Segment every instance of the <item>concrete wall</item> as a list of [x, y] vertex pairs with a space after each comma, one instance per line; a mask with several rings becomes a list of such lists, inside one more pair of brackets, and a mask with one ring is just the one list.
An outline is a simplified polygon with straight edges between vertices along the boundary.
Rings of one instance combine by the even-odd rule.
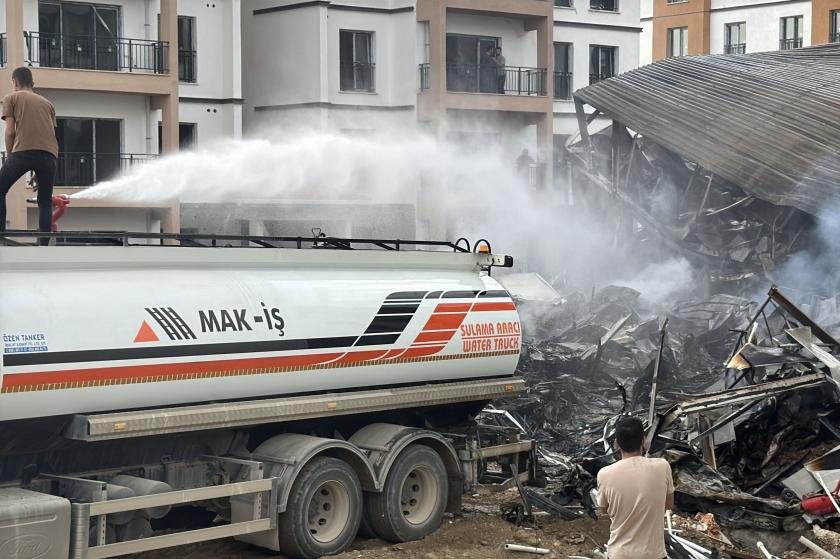
[[498, 38], [508, 66], [537, 67], [537, 31], [526, 31], [523, 18], [507, 18], [450, 12], [447, 16], [447, 34], [456, 34], [480, 36]]
[[712, 0], [712, 8], [710, 16], [710, 53], [723, 53], [725, 42], [725, 27], [727, 23], [746, 22], [746, 52], [759, 52], [780, 50], [780, 19], [789, 16], [803, 15], [803, 46], [811, 46], [811, 0], [804, 0], [796, 2], [781, 1], [774, 4], [763, 2], [758, 6], [751, 6], [756, 0]]

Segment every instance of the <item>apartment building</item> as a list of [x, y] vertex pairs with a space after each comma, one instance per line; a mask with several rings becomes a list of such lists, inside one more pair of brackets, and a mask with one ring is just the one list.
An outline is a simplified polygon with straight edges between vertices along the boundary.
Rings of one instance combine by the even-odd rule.
[[840, 0], [645, 0], [647, 7], [643, 9], [643, 27], [651, 32], [643, 34], [643, 58], [650, 54], [650, 61], [672, 56], [708, 54], [735, 54], [800, 48], [813, 45], [840, 41]]
[[[72, 194], [152, 161], [162, 154], [223, 138], [241, 136], [242, 108], [239, 0], [91, 0], [80, 2], [57, 0], [3, 0], [0, 4], [0, 23], [3, 67], [0, 71], [0, 94], [11, 92], [11, 70], [21, 65], [32, 69], [37, 91], [54, 103], [58, 118], [59, 155], [56, 194]], [[180, 211], [177, 203], [163, 200], [150, 204], [73, 200], [72, 209], [62, 221], [63, 229], [88, 230], [179, 231]], [[34, 229], [36, 210], [25, 201], [33, 195], [22, 180], [9, 195], [8, 227]]]
[[[536, 190], [550, 191], [566, 179], [555, 146], [577, 130], [572, 91], [638, 65], [640, 31], [638, 3], [634, 0], [324, 0], [315, 2], [296, 0], [253, 0], [243, 5], [243, 58], [245, 110], [243, 117], [246, 134], [265, 128], [279, 130], [301, 126], [354, 134], [367, 134], [380, 129], [423, 130], [468, 150], [494, 145], [513, 163], [524, 148], [533, 160], [525, 183]], [[422, 224], [432, 209], [423, 207], [428, 197], [420, 197], [416, 209], [420, 232], [439, 235], [440, 228]], [[487, 53], [502, 47], [506, 68], [497, 69]]]

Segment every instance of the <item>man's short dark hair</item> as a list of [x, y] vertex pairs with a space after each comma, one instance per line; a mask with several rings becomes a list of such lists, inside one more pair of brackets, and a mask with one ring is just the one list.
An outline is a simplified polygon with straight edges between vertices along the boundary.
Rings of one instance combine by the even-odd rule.
[[642, 422], [638, 418], [630, 416], [623, 416], [616, 422], [615, 431], [616, 441], [620, 449], [626, 452], [639, 452], [642, 446], [644, 437], [644, 428]]
[[22, 86], [27, 87], [32, 87], [34, 84], [33, 78], [31, 70], [27, 67], [18, 67], [13, 71], [12, 75], [12, 79]]

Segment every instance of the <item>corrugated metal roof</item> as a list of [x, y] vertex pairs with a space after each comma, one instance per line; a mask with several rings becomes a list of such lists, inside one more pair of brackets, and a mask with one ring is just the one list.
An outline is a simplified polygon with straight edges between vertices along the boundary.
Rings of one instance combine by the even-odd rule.
[[827, 206], [840, 207], [840, 44], [794, 50], [740, 55], [714, 55], [670, 58], [595, 84], [577, 91], [575, 96], [610, 117], [761, 198], [776, 204], [792, 206], [816, 215]]

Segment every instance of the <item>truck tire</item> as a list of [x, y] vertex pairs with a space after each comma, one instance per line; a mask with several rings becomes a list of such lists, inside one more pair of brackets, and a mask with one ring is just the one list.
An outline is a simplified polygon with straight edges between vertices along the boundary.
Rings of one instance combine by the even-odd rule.
[[448, 480], [446, 468], [440, 456], [431, 448], [420, 445], [410, 445], [398, 456], [389, 473], [382, 492], [368, 495], [365, 503], [367, 520], [374, 532], [381, 538], [394, 543], [421, 539], [437, 530], [441, 523], [446, 506], [448, 491]]
[[362, 513], [362, 488], [355, 471], [347, 464], [339, 459], [328, 457], [316, 457], [306, 464], [293, 483], [285, 512], [278, 517], [279, 545], [283, 554], [296, 559], [315, 559], [322, 556], [340, 553], [352, 544], [358, 530]]

